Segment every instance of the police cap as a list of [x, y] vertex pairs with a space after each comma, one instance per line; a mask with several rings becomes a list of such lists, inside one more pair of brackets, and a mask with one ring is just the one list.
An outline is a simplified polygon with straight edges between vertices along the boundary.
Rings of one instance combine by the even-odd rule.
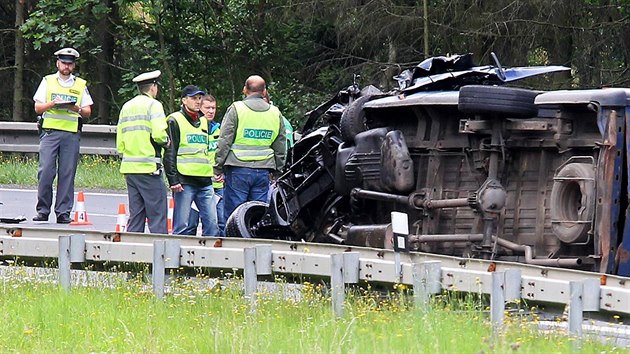
[[80, 55], [78, 51], [73, 48], [67, 47], [69, 48], [63, 48], [55, 52], [54, 55], [57, 56], [57, 59], [65, 63], [74, 63], [76, 60]]
[[159, 70], [154, 70], [156, 71], [146, 72], [141, 74], [137, 76], [132, 79], [133, 82], [139, 84], [137, 85], [142, 85], [152, 83], [159, 83], [159, 79], [161, 75], [161, 71]]

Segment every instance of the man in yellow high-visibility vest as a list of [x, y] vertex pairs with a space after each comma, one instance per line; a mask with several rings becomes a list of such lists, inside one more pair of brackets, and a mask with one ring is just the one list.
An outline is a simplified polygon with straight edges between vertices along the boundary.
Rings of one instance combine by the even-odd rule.
[[264, 99], [267, 93], [265, 81], [261, 76], [253, 75], [246, 80], [243, 91], [246, 97], [244, 100], [235, 102], [228, 108], [221, 123], [221, 130], [215, 158], [215, 179], [220, 180], [225, 179], [225, 202], [224, 211], [227, 218], [242, 203], [252, 200], [266, 202], [269, 188], [270, 173], [279, 173], [285, 163], [286, 147], [286, 133], [280, 112], [277, 107], [269, 104]]
[[169, 145], [169, 141], [167, 133], [167, 125], [162, 103], [156, 100], [159, 89], [159, 80], [161, 72], [158, 70], [137, 75], [132, 81], [137, 84], [139, 94], [124, 104], [120, 112], [117, 128], [116, 143], [118, 153], [122, 155], [120, 171], [125, 177], [128, 193], [130, 216], [127, 226], [127, 232], [145, 232], [145, 220], [148, 220], [148, 228], [151, 233], [167, 234], [167, 193], [165, 184], [162, 176], [162, 161], [163, 149]]
[[38, 174], [38, 199], [36, 207], [37, 214], [32, 221], [48, 221], [52, 206], [53, 191], [52, 193], [53, 181], [57, 176], [57, 191], [54, 209], [57, 223], [66, 224], [71, 222], [70, 214], [73, 208], [74, 196], [74, 181], [79, 158], [80, 136], [82, 121], [91, 115], [91, 106], [93, 102], [88, 90], [86, 81], [73, 75], [79, 52], [72, 48], [64, 48], [55, 52], [57, 72], [43, 78], [33, 98], [35, 112], [41, 116], [39, 123], [40, 129], [39, 163]]
[[180, 110], [171, 114], [167, 118], [169, 136], [172, 142], [165, 154], [165, 171], [175, 203], [173, 215], [173, 233], [181, 235], [195, 233], [188, 228], [192, 203], [194, 202], [198, 209], [202, 224], [202, 236], [218, 236], [217, 213], [214, 201], [213, 176], [212, 160], [209, 152], [208, 137], [208, 121], [200, 112], [201, 102], [205, 92], [193, 85], [188, 85], [181, 90], [182, 105]]
[[[208, 144], [209, 148], [208, 153], [209, 157], [214, 165], [217, 143], [220, 135], [220, 124], [214, 120], [216, 112], [217, 106], [216, 98], [210, 94], [206, 94], [202, 99], [200, 111], [203, 116], [208, 122]], [[213, 179], [213, 185], [215, 196], [215, 201], [217, 216], [217, 220], [219, 231], [219, 236], [224, 236], [225, 225], [226, 219], [224, 213], [224, 203], [223, 199], [224, 195], [224, 181], [217, 181]], [[188, 225], [185, 234], [194, 235], [198, 227], [199, 217], [198, 209], [193, 208], [190, 213]]]

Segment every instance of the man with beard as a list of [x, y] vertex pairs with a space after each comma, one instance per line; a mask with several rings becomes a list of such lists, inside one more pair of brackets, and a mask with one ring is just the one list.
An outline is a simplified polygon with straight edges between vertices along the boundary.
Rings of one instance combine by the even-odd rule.
[[79, 52], [72, 48], [64, 48], [55, 52], [57, 72], [43, 78], [33, 98], [35, 112], [42, 116], [39, 121], [40, 135], [38, 178], [38, 192], [36, 209], [37, 214], [32, 221], [48, 221], [52, 206], [53, 193], [52, 189], [54, 180], [57, 175], [57, 189], [55, 205], [56, 223], [67, 224], [71, 222], [70, 214], [73, 208], [74, 194], [74, 181], [79, 157], [80, 135], [82, 120], [90, 117], [93, 101], [88, 91], [86, 81], [72, 74], [76, 66], [76, 60], [80, 57]]

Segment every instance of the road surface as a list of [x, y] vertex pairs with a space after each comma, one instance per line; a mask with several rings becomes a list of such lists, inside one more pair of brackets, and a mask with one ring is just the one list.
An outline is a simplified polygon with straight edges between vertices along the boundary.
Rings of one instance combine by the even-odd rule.
[[[0, 188], [0, 202], [3, 203], [0, 207], [0, 217], [14, 217], [23, 216], [28, 219], [18, 225], [24, 226], [39, 226], [49, 228], [62, 228], [67, 229], [105, 231], [103, 232], [115, 231], [119, 203], [124, 203], [128, 214], [128, 205], [127, 196], [124, 191], [104, 192], [84, 192], [85, 200], [85, 208], [88, 218], [92, 225], [82, 225], [78, 226], [57, 224], [54, 210], [50, 215], [48, 222], [33, 222], [32, 219], [36, 214], [37, 191], [32, 189], [18, 189], [4, 186]], [[77, 194], [79, 190], [75, 190], [75, 209]], [[70, 216], [74, 218], [74, 211]]]

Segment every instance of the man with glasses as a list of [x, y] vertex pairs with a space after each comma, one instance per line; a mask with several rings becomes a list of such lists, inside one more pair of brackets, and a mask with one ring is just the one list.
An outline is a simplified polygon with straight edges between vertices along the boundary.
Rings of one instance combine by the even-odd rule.
[[72, 48], [64, 48], [55, 52], [57, 72], [43, 78], [33, 98], [35, 112], [41, 116], [39, 123], [40, 129], [39, 161], [38, 176], [38, 199], [36, 207], [37, 214], [32, 221], [48, 221], [49, 215], [51, 211], [53, 194], [52, 189], [54, 180], [57, 175], [57, 191], [54, 209], [57, 223], [68, 225], [71, 221], [70, 214], [73, 208], [74, 194], [74, 181], [79, 158], [80, 134], [83, 119], [89, 118], [93, 101], [88, 91], [86, 81], [72, 74], [76, 66], [76, 60], [80, 57], [79, 52]]

